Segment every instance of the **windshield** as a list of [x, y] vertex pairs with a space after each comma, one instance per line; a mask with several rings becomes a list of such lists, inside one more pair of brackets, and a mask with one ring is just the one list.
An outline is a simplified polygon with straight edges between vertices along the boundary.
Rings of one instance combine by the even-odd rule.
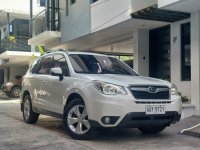
[[96, 55], [88, 54], [89, 55], [83, 54], [70, 54], [69, 57], [73, 67], [76, 73], [80, 73], [95, 74], [113, 74], [128, 75], [137, 76], [137, 75], [132, 69], [116, 58], [107, 56]]

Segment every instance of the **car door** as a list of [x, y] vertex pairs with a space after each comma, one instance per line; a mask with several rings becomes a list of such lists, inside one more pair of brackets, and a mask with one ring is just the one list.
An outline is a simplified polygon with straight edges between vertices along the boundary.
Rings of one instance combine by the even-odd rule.
[[29, 87], [29, 90], [32, 97], [32, 103], [33, 107], [39, 107], [39, 95], [37, 94], [40, 89], [41, 84], [40, 86], [41, 81], [37, 74], [36, 75], [36, 71], [40, 64], [41, 59], [38, 59], [34, 61], [31, 67], [30, 72], [28, 75], [27, 77], [26, 75], [26, 83], [25, 81], [26, 85], [30, 86]]
[[63, 108], [63, 101], [65, 97], [64, 95], [66, 94], [68, 85], [69, 84], [68, 80], [70, 80], [69, 73], [69, 71], [65, 56], [62, 54], [57, 53], [53, 56], [52, 63], [52, 68], [56, 68], [57, 67], [61, 68], [61, 69], [63, 73], [64, 79], [61, 81], [60, 81], [58, 76], [48, 76], [48, 83], [46, 88], [48, 89], [47, 91], [52, 94], [48, 97], [49, 105], [49, 109], [50, 111], [62, 114]]
[[51, 93], [49, 93], [48, 85], [49, 83], [48, 77], [50, 76], [50, 70], [52, 63], [52, 54], [50, 54], [42, 57], [39, 65], [36, 71], [36, 76], [35, 78], [37, 82], [37, 86], [36, 84], [34, 92], [34, 97], [36, 102], [37, 108], [39, 108], [43, 110], [49, 110], [49, 106], [50, 106], [48, 98], [50, 97]]

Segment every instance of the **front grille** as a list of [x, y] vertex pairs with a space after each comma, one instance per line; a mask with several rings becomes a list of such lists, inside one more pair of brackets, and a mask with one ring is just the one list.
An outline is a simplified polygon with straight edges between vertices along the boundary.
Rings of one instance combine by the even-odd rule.
[[154, 100], [169, 100], [170, 98], [170, 91], [168, 87], [160, 86], [135, 86], [130, 88], [133, 95], [136, 99], [141, 99], [145, 100], [149, 99]]
[[172, 102], [170, 101], [146, 101], [142, 100], [144, 101], [135, 101], [136, 104], [170, 104]]

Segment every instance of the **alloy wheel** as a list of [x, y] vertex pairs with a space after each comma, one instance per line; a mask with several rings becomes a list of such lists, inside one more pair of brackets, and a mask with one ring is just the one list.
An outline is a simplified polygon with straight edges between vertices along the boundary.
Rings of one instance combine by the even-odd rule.
[[72, 131], [77, 134], [81, 135], [87, 133], [89, 131], [90, 127], [89, 120], [88, 122], [88, 117], [86, 109], [84, 105], [75, 105], [75, 106], [71, 108], [67, 116], [67, 120], [68, 120], [67, 122], [70, 129]]
[[30, 101], [27, 99], [25, 99], [24, 107], [24, 111], [22, 112], [24, 112], [24, 116], [26, 120], [28, 120], [30, 115], [30, 109], [31, 105], [30, 107]]

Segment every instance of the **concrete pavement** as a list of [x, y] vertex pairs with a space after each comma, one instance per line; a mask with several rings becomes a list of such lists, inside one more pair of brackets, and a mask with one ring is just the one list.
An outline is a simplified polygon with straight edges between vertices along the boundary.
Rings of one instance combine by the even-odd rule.
[[78, 149], [83, 150], [87, 149], [108, 150], [148, 150], [199, 150], [200, 145], [199, 138], [194, 137], [180, 134], [181, 129], [192, 127], [191, 126], [199, 123], [199, 117], [196, 116], [189, 118], [183, 120], [177, 124], [171, 126], [165, 130], [161, 134], [155, 135], [144, 135], [136, 129], [116, 129], [104, 130], [99, 133], [96, 138], [90, 141], [80, 141], [71, 139], [68, 134], [65, 133], [62, 124], [62, 120], [44, 116], [40, 116], [40, 117], [36, 125], [28, 125], [23, 122], [22, 115], [20, 111], [19, 100], [0, 100], [0, 150], [14, 150], [18, 149], [22, 150], [33, 149], [37, 149], [41, 150], [46, 149], [50, 150], [56, 149], [60, 150], [61, 149], [74, 150]]

